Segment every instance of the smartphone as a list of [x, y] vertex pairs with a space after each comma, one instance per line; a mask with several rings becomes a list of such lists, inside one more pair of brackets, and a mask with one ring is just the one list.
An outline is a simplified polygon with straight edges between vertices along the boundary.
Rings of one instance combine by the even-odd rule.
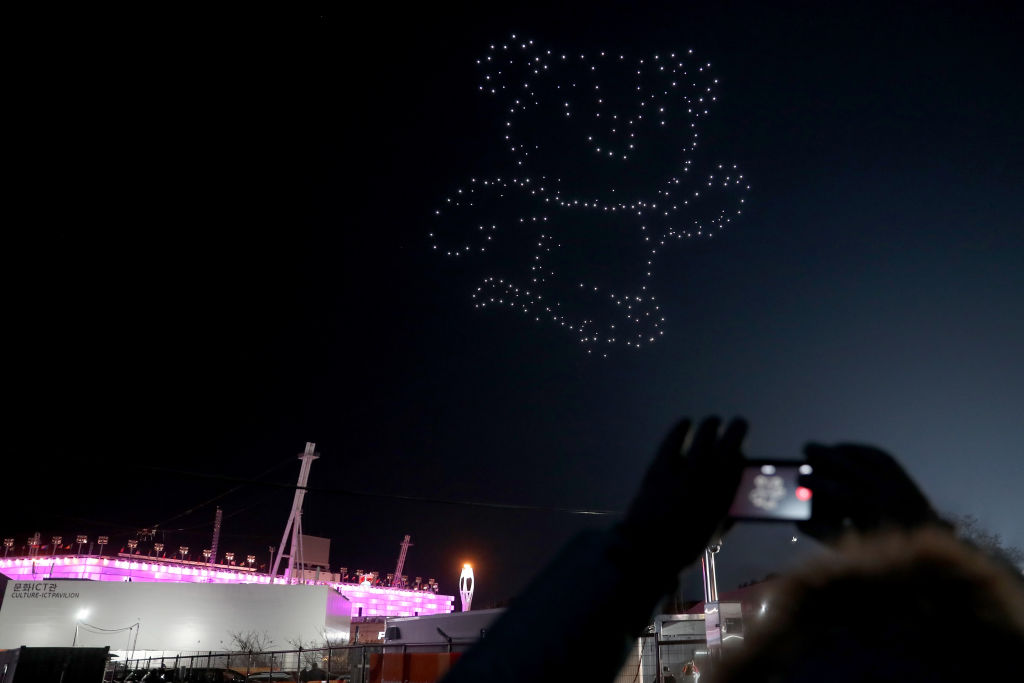
[[770, 459], [748, 460], [736, 495], [729, 511], [730, 518], [745, 520], [792, 520], [797, 521], [810, 519], [813, 493], [810, 489], [799, 484], [799, 476], [811, 474], [811, 465], [798, 461]]

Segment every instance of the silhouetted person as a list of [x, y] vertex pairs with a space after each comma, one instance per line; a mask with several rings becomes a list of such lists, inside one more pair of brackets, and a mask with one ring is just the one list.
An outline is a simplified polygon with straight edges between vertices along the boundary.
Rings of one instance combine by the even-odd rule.
[[[724, 520], [740, 479], [744, 461], [740, 448], [747, 429], [745, 421], [735, 420], [719, 435], [720, 420], [709, 417], [692, 433], [689, 419], [679, 422], [664, 440], [623, 520], [609, 530], [585, 532], [572, 540], [511, 605], [476, 646], [460, 658], [444, 680], [448, 683], [462, 683], [540, 680], [561, 682], [578, 678], [578, 662], [587, 661], [589, 681], [611, 681], [619, 669], [630, 646], [647, 625], [659, 599], [675, 590], [680, 569], [697, 560]], [[636, 558], [653, 558], [645, 581], [635, 582]]]
[[996, 561], [935, 527], [907, 531], [883, 531], [864, 536], [852, 535], [843, 540], [835, 553], [817, 558], [779, 581], [766, 617], [747, 631], [744, 647], [724, 662], [716, 679], [721, 683], [739, 683], [759, 681], [825, 681], [842, 683], [856, 681], [1010, 681], [1011, 661], [1024, 647], [1024, 595], [1017, 580]]
[[[801, 482], [814, 491], [813, 518], [798, 525], [804, 532], [839, 548], [786, 578], [771, 603], [770, 628], [754, 629], [739, 656], [725, 663], [719, 674], [720, 683], [759, 681], [949, 680], [997, 678], [996, 672], [1017, 667], [1011, 659], [1024, 650], [1024, 591], [1018, 574], [958, 540], [895, 460], [879, 449], [852, 445], [830, 447], [810, 444], [804, 450], [814, 472]], [[444, 683], [571, 680], [579, 661], [587, 661], [590, 681], [612, 681], [661, 598], [675, 589], [679, 570], [698, 559], [706, 546], [730, 525], [726, 517], [744, 466], [741, 447], [747, 423], [735, 419], [719, 434], [720, 421], [709, 417], [691, 435], [690, 422], [683, 419], [664, 440], [623, 520], [609, 530], [584, 533], [572, 540], [512, 604], [481, 641], [455, 664]], [[650, 581], [633, 583], [636, 558], [646, 558]], [[972, 652], [970, 672], [954, 662], [953, 653]]]

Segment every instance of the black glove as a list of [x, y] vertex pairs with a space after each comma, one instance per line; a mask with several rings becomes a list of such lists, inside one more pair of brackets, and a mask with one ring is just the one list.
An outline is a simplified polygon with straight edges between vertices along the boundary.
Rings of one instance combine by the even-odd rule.
[[862, 533], [892, 528], [909, 530], [928, 524], [950, 527], [937, 514], [925, 496], [892, 456], [874, 447], [851, 444], [828, 446], [812, 443], [805, 446], [804, 453], [814, 472], [800, 477], [800, 483], [813, 491], [812, 518], [796, 524], [801, 531], [824, 542], [836, 541], [843, 533], [854, 531]]
[[670, 432], [662, 443], [619, 529], [619, 533], [631, 552], [641, 553], [641, 558], [660, 557], [666, 559], [658, 569], [674, 576], [684, 567], [700, 556], [707, 544], [724, 531], [728, 511], [740, 481], [744, 463], [741, 448], [748, 424], [741, 418], [733, 419], [723, 433], [719, 434], [721, 419], [709, 416], [691, 435], [691, 421], [683, 418]]

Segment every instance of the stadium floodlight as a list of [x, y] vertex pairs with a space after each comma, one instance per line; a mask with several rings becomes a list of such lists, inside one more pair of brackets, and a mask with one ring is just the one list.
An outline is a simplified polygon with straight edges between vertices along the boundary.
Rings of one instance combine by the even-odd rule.
[[14, 545], [14, 538], [3, 538], [3, 544], [5, 551], [5, 557], [7, 557], [11, 549]]
[[235, 554], [232, 552], [226, 552], [224, 556], [225, 558], [226, 563], [232, 563], [234, 560]]
[[134, 539], [130, 539], [127, 543], [128, 548], [130, 553], [134, 552], [138, 545], [138, 540]]
[[203, 549], [202, 554], [204, 561], [209, 561], [212, 554], [212, 550], [208, 549]]
[[87, 535], [82, 534], [78, 534], [76, 537], [76, 542], [78, 545], [78, 554], [80, 555], [82, 551], [82, 545], [88, 543], [88, 539]]
[[158, 555], [163, 552], [165, 547], [164, 543], [158, 542], [153, 544], [154, 555]]
[[103, 547], [109, 543], [109, 536], [102, 535], [97, 537], [97, 543], [100, 547], [100, 554], [102, 557], [103, 551]]
[[56, 555], [58, 550], [59, 550], [63, 540], [62, 536], [52, 536], [51, 540], [53, 547], [53, 555]]
[[249, 554], [246, 558], [246, 562], [248, 563], [250, 567], [252, 567], [256, 560], [256, 556], [251, 554]]
[[189, 551], [189, 547], [187, 546], [179, 546], [179, 547], [178, 551], [181, 556], [183, 561], [185, 560], [185, 556], [187, 555]]

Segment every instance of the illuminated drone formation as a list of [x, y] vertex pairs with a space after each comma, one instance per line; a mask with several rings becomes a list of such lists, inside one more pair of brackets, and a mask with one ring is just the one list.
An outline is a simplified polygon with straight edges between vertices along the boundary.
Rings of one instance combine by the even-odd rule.
[[672, 242], [713, 237], [740, 213], [748, 185], [735, 164], [707, 163], [698, 154], [699, 123], [710, 114], [718, 80], [712, 77], [710, 63], [697, 61], [691, 51], [634, 58], [612, 53], [572, 54], [542, 49], [513, 35], [509, 43], [491, 45], [487, 55], [477, 61], [482, 69], [480, 91], [500, 102], [502, 141], [511, 161], [505, 174], [473, 178], [446, 197], [435, 211], [436, 226], [429, 236], [434, 250], [459, 263], [482, 258], [492, 268], [472, 291], [476, 309], [506, 308], [536, 322], [554, 323], [568, 332], [590, 353], [606, 353], [617, 344], [639, 349], [664, 336], [664, 318], [653, 290], [656, 260]]

